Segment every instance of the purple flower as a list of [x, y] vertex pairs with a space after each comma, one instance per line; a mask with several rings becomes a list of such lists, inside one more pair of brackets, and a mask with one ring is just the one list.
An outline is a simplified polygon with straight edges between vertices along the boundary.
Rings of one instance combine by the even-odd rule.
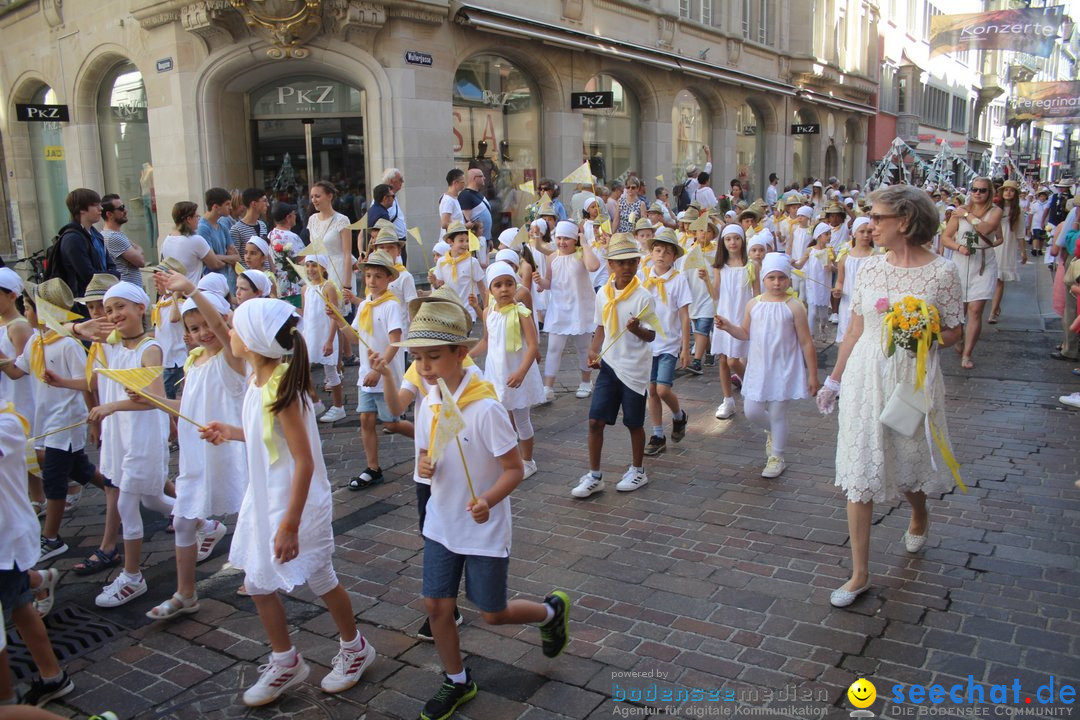
[[880, 313], [885, 313], [889, 307], [889, 303], [888, 298], [884, 297], [880, 297], [875, 303], [875, 309]]

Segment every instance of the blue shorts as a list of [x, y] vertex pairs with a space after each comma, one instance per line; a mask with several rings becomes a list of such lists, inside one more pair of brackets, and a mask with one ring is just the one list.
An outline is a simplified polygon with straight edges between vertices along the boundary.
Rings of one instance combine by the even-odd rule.
[[0, 605], [3, 609], [3, 618], [5, 625], [10, 619], [10, 613], [14, 610], [29, 604], [33, 601], [34, 597], [30, 587], [28, 574], [25, 570], [21, 570], [16, 564], [12, 569], [0, 570]]
[[367, 392], [362, 389], [359, 392], [357, 412], [362, 414], [367, 413], [376, 413], [379, 420], [384, 423], [397, 422], [400, 418], [393, 415], [389, 410], [382, 392]]
[[66, 498], [69, 480], [84, 486], [93, 481], [96, 470], [83, 449], [72, 451], [46, 447], [44, 451], [44, 459], [41, 465], [41, 470], [45, 497], [49, 500], [61, 500]]
[[667, 353], [663, 353], [653, 357], [650, 378], [650, 383], [671, 387], [673, 385], [677, 360], [676, 356]]
[[692, 333], [702, 335], [707, 337], [711, 335], [714, 325], [715, 317], [704, 317], [700, 318], [691, 318]]
[[436, 541], [425, 538], [423, 561], [422, 595], [426, 598], [457, 598], [463, 570], [466, 582], [466, 597], [482, 612], [500, 612], [507, 607], [507, 582], [509, 557], [492, 557], [472, 555], [462, 555], [452, 552]]
[[183, 366], [164, 368], [163, 380], [166, 397], [169, 399], [176, 399], [180, 382], [184, 376], [184, 371]]
[[623, 424], [630, 430], [644, 427], [646, 405], [646, 393], [638, 394], [624, 384], [609, 365], [602, 361], [594, 386], [588, 418], [602, 421], [608, 425], [614, 425], [621, 407], [623, 415]]

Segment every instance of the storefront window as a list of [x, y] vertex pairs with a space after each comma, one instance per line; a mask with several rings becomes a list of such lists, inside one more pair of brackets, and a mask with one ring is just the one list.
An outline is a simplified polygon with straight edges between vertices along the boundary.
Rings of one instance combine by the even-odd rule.
[[736, 110], [736, 176], [742, 185], [744, 197], [753, 199], [762, 194], [764, 185], [759, 176], [759, 164], [763, 156], [762, 148], [763, 140], [756, 113], [750, 105], [745, 103]]
[[133, 64], [125, 62], [114, 68], [106, 77], [98, 94], [97, 111], [105, 183], [102, 194], [117, 193], [128, 208], [128, 222], [124, 229], [128, 237], [144, 249], [150, 257], [155, 257], [158, 233], [156, 214], [157, 210], [148, 126], [146, 92], [141, 74]]
[[[28, 128], [36, 194], [36, 201], [40, 230], [37, 237], [26, 237], [27, 253], [46, 247], [47, 242], [70, 218], [65, 205], [65, 198], [69, 191], [67, 182], [65, 152], [62, 139], [61, 124], [57, 122], [26, 123]], [[37, 104], [58, 104], [58, 99], [54, 91], [47, 86], [42, 88], [32, 97], [31, 102]]]
[[704, 112], [696, 96], [688, 90], [682, 90], [676, 95], [672, 111], [672, 183], [684, 180], [687, 165], [695, 164], [702, 169], [705, 161], [701, 146], [707, 143], [710, 131], [708, 118]]
[[519, 209], [522, 204], [515, 191], [520, 183], [539, 180], [540, 143], [539, 139], [540, 115], [538, 95], [530, 78], [505, 58], [493, 55], [477, 55], [463, 62], [457, 69], [453, 85], [452, 150], [455, 164], [463, 169], [471, 167], [481, 169], [485, 174], [488, 198], [497, 230], [518, 222]]
[[[798, 181], [802, 187], [807, 177], [812, 174], [815, 166], [813, 155], [813, 143], [814, 135], [806, 134], [796, 134], [793, 140], [794, 149], [793, 160], [793, 180]], [[817, 123], [816, 117], [812, 114], [802, 110], [796, 110], [793, 114], [792, 124], [797, 125], [805, 125]]]
[[586, 82], [584, 92], [611, 92], [613, 96], [613, 107], [609, 109], [583, 109], [583, 156], [588, 159], [592, 173], [603, 185], [615, 179], [624, 180], [630, 172], [639, 172], [638, 145], [637, 141], [638, 113], [636, 101], [616, 79], [606, 75], [600, 75]]

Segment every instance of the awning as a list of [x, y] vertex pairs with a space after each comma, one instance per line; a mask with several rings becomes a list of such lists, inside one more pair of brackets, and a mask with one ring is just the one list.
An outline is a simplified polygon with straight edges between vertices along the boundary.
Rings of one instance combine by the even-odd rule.
[[876, 114], [876, 109], [850, 101], [835, 98], [779, 81], [688, 58], [652, 47], [600, 37], [583, 32], [465, 3], [459, 3], [454, 17], [459, 24], [514, 37], [528, 37], [548, 44], [596, 53], [633, 62], [639, 62], [667, 70], [678, 69], [690, 75], [716, 80], [757, 91], [763, 90], [790, 97], [797, 97], [841, 110], [871, 115]]

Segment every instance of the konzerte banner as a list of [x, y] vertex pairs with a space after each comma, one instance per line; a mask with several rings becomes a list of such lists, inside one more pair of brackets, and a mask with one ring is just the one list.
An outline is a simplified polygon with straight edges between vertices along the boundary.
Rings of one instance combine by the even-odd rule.
[[1007, 120], [1026, 120], [1071, 118], [1080, 117], [1080, 81], [1059, 81], [1055, 82], [1023, 82], [1015, 84], [1015, 95], [1007, 105]]
[[1060, 36], [1064, 17], [1060, 6], [1046, 8], [1032, 8], [994, 11], [969, 14], [932, 16], [931, 21], [930, 43], [932, 56], [945, 53], [979, 49], [1007, 49], [1042, 57], [1049, 57], [1056, 39]]

